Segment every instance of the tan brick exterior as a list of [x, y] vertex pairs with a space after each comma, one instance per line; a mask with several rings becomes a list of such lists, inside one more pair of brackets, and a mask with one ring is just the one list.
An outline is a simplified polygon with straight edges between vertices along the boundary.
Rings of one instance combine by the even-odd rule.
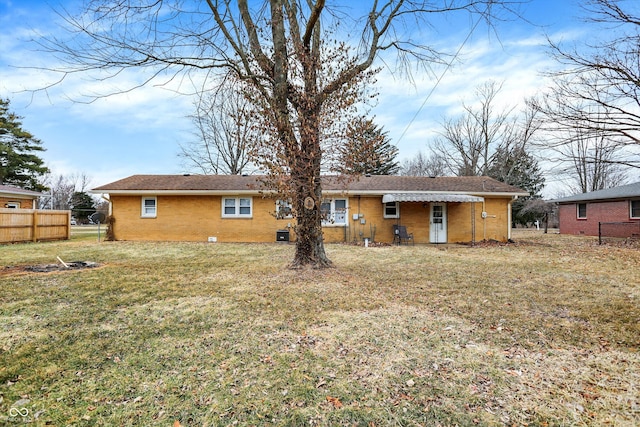
[[[157, 196], [157, 214], [155, 218], [141, 218], [142, 196], [131, 196], [113, 195], [112, 200], [112, 214], [115, 219], [114, 230], [116, 240], [183, 241], [206, 241], [210, 237], [215, 237], [218, 242], [276, 242], [276, 232], [294, 225], [294, 219], [276, 219], [273, 214], [275, 210], [275, 201], [258, 195], [252, 197], [252, 218], [222, 218], [222, 196]], [[393, 242], [393, 225], [398, 223], [407, 227], [408, 232], [413, 233], [415, 243], [429, 243], [430, 203], [400, 202], [400, 219], [383, 218], [384, 211], [380, 196], [352, 196], [348, 199], [347, 226], [328, 225], [323, 229], [326, 242], [361, 241], [365, 238], [388, 243]], [[509, 218], [511, 197], [495, 198], [486, 198], [483, 203], [447, 203], [447, 241], [451, 243], [477, 241], [488, 239], [506, 241], [509, 236], [510, 225]], [[290, 232], [291, 241], [296, 239], [291, 227]], [[482, 218], [482, 211], [487, 212], [487, 218]], [[357, 220], [352, 219], [354, 214], [358, 215]], [[337, 195], [333, 198], [347, 198]], [[475, 239], [472, 233], [475, 227]]]
[[28, 199], [12, 197], [0, 196], [0, 208], [4, 208], [7, 204], [12, 203], [18, 203], [20, 209], [34, 209], [34, 199]]

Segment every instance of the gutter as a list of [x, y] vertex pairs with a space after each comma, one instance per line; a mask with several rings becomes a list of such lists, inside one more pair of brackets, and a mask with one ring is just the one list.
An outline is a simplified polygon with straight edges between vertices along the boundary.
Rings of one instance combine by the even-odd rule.
[[[137, 195], [141, 196], [150, 195], [173, 195], [177, 196], [192, 195], [209, 195], [213, 196], [238, 195], [273, 195], [278, 193], [272, 190], [209, 190], [153, 189], [127, 190], [110, 190], [107, 188], [98, 190], [89, 190], [88, 192], [94, 194], [125, 195]], [[457, 195], [461, 194], [466, 195], [482, 197], [507, 197], [516, 198], [529, 195], [529, 193], [497, 192], [450, 191], [439, 191], [435, 190], [425, 191], [389, 190], [369, 190], [361, 191], [339, 190], [322, 190], [323, 195], [358, 196], [367, 196], [380, 197], [390, 193], [406, 193], [432, 195]]]
[[115, 190], [109, 191], [109, 189], [103, 189], [98, 191], [94, 190], [90, 190], [89, 193], [96, 194], [109, 194], [110, 196], [117, 195], [138, 195], [142, 196], [149, 195], [173, 195], [177, 196], [192, 195], [249, 195], [272, 194], [276, 194], [275, 192], [271, 192], [251, 190], [159, 190], [155, 189], [133, 190]]

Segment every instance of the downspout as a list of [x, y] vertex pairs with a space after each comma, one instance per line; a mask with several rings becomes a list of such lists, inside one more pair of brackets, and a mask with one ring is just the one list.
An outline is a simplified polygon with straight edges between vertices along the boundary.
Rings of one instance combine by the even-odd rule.
[[[482, 206], [482, 212], [481, 216], [483, 221], [483, 241], [486, 241], [486, 221], [487, 217], [486, 210], [485, 201], [483, 197]], [[484, 187], [484, 182], [483, 185]]]
[[472, 238], [471, 245], [475, 247], [476, 239], [476, 227], [475, 206], [476, 202], [472, 202], [471, 205], [471, 220], [472, 234]]
[[512, 205], [518, 198], [517, 194], [516, 196], [512, 196], [512, 199], [509, 201], [508, 206], [508, 231], [507, 236], [508, 234], [508, 240], [511, 240], [512, 224]]
[[[482, 211], [481, 216], [483, 220], [483, 241], [486, 241], [486, 209], [484, 197], [483, 196], [482, 205]], [[483, 179], [482, 184], [483, 193], [485, 190], [485, 182]]]

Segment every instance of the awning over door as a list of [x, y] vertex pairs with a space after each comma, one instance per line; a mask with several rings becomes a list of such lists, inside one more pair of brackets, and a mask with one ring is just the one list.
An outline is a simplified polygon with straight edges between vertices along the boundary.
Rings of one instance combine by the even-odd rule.
[[382, 199], [382, 203], [397, 202], [483, 202], [484, 198], [483, 197], [460, 194], [449, 194], [427, 193], [394, 193], [392, 194], [385, 194]]

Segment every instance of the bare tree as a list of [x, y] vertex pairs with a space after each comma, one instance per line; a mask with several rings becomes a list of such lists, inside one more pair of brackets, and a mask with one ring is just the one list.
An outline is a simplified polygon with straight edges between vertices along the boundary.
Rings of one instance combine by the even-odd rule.
[[476, 91], [477, 105], [463, 104], [464, 112], [462, 116], [445, 120], [442, 124], [443, 129], [431, 148], [434, 153], [445, 161], [449, 173], [461, 176], [470, 176], [487, 175], [495, 160], [496, 156], [500, 155], [504, 157], [505, 153], [522, 151], [535, 131], [529, 116], [525, 120], [524, 125], [519, 124], [513, 113], [514, 107], [507, 108], [497, 111], [495, 107], [496, 97], [503, 86], [493, 81], [489, 81], [478, 87]]
[[195, 112], [191, 118], [198, 132], [196, 141], [181, 145], [181, 151], [179, 155], [185, 162], [186, 169], [194, 168], [204, 174], [242, 174], [250, 165], [250, 151], [256, 144], [261, 135], [254, 123], [255, 110], [253, 104], [247, 99], [247, 95], [240, 84], [230, 79], [226, 79], [214, 92], [200, 92], [195, 105]]
[[321, 168], [323, 155], [322, 128], [329, 116], [338, 117], [351, 108], [359, 98], [360, 90], [375, 74], [374, 62], [380, 53], [397, 52], [396, 60], [387, 56], [387, 63], [406, 65], [413, 61], [427, 66], [435, 61], [442, 62], [442, 53], [415, 37], [417, 33], [405, 29], [429, 25], [429, 18], [437, 14], [467, 12], [491, 22], [495, 14], [513, 7], [519, 1], [503, 0], [459, 0], [425, 1], [391, 0], [372, 3], [369, 9], [351, 19], [349, 7], [342, 2], [282, 0], [251, 2], [247, 0], [207, 0], [203, 2], [160, 0], [135, 2], [125, 1], [88, 0], [80, 17], [66, 16], [69, 27], [75, 31], [68, 40], [51, 39], [42, 43], [44, 47], [69, 60], [69, 68], [61, 70], [63, 79], [72, 73], [94, 71], [103, 80], [130, 68], [147, 68], [147, 79], [138, 84], [143, 85], [157, 78], [173, 79], [179, 72], [205, 70], [231, 74], [252, 89], [263, 126], [270, 135], [256, 151], [271, 176], [266, 183], [291, 196], [293, 210], [296, 216], [296, 250], [292, 266], [330, 266], [331, 262], [326, 255], [322, 237], [322, 201]]
[[85, 193], [90, 186], [91, 180], [85, 173], [76, 173], [68, 175], [58, 174], [60, 175], [47, 174], [41, 183], [49, 189], [46, 196], [42, 197], [40, 202], [43, 209], [66, 210], [71, 209], [71, 199], [74, 193], [79, 192]]
[[557, 206], [553, 203], [547, 202], [540, 198], [531, 198], [525, 201], [520, 211], [520, 214], [522, 218], [521, 223], [528, 224], [538, 221], [542, 222], [544, 226], [544, 233], [548, 233], [549, 221], [550, 217], [553, 217], [556, 212], [557, 214]]
[[[551, 53], [564, 69], [548, 74], [554, 78], [554, 84], [549, 92], [534, 101], [534, 105], [545, 117], [547, 124], [546, 129], [556, 134], [549, 143], [554, 149], [564, 144], [570, 145], [565, 150], [570, 159], [584, 159], [582, 167], [589, 165], [596, 170], [607, 164], [638, 168], [640, 164], [640, 63], [638, 59], [638, 47], [640, 43], [640, 14], [635, 2], [624, 2], [617, 0], [591, 0], [584, 6], [587, 22], [594, 25], [594, 30], [605, 30], [596, 44], [576, 47], [567, 47], [550, 41]], [[582, 190], [606, 185], [598, 177], [591, 185], [585, 180], [586, 176], [577, 176]], [[613, 174], [619, 171], [621, 167], [613, 167]], [[592, 148], [586, 150], [585, 142]], [[602, 37], [610, 37], [606, 41]]]
[[587, 132], [581, 126], [574, 129], [568, 129], [567, 141], [550, 148], [560, 155], [554, 158], [562, 166], [559, 171], [560, 175], [566, 177], [569, 189], [574, 193], [584, 193], [614, 187], [625, 183], [627, 175], [626, 171], [618, 161], [623, 160], [617, 150], [618, 144], [605, 136], [592, 131]]
[[400, 175], [405, 176], [425, 176], [436, 177], [445, 175], [447, 165], [444, 159], [441, 155], [431, 153], [430, 155], [422, 152], [418, 152], [417, 154], [410, 158], [404, 160], [401, 165], [399, 172]]

